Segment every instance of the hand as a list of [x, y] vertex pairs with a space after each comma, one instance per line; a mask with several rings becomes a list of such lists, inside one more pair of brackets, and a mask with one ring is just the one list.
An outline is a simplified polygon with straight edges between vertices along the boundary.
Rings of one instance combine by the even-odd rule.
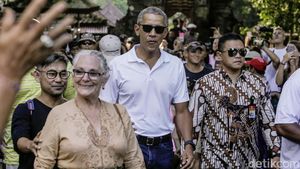
[[193, 148], [191, 145], [186, 145], [185, 150], [182, 155], [182, 157], [180, 167], [182, 169], [191, 169], [193, 167], [194, 163]]
[[45, 0], [33, 0], [25, 10], [17, 22], [16, 20], [14, 11], [8, 8], [6, 9], [1, 23], [0, 42], [0, 75], [5, 77], [11, 80], [20, 81], [23, 75], [35, 65], [39, 63], [45, 59], [49, 54], [55, 50], [61, 48], [65, 44], [71, 40], [71, 38], [63, 34], [68, 25], [70, 25], [73, 21], [73, 19], [68, 17], [64, 19], [57, 25], [52, 29], [48, 33], [49, 37], [53, 40], [54, 44], [52, 48], [48, 48], [44, 46], [42, 42], [40, 41], [40, 37], [43, 33], [46, 27], [50, 26], [55, 18], [61, 14], [66, 8], [66, 4], [61, 1], [53, 6], [53, 7], [43, 14], [38, 24], [32, 25], [32, 18], [36, 17], [47, 1]]
[[271, 168], [280, 169], [280, 158], [278, 157], [273, 157], [271, 160], [271, 164], [272, 164]]

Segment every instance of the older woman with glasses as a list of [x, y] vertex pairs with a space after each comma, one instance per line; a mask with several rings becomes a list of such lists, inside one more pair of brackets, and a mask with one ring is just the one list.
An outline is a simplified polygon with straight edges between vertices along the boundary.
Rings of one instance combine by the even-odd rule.
[[73, 63], [73, 77], [74, 85], [77, 93], [76, 98], [56, 107], [50, 112], [47, 120], [39, 138], [43, 141], [39, 144], [40, 148], [35, 161], [35, 168], [52, 168], [57, 163], [58, 168], [99, 168], [112, 169], [125, 167], [135, 169], [145, 168], [142, 154], [137, 142], [129, 117], [124, 107], [120, 105], [111, 104], [98, 99], [99, 93], [109, 77], [108, 68], [106, 61], [101, 53], [93, 50], [81, 50], [75, 57]]

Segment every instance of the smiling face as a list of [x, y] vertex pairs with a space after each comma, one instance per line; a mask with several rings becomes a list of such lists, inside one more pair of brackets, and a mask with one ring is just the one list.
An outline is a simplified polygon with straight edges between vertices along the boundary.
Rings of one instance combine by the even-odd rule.
[[143, 50], [144, 51], [148, 53], [158, 52], [159, 50], [159, 46], [164, 38], [166, 37], [167, 33], [167, 28], [164, 28], [163, 32], [161, 33], [157, 32], [154, 27], [150, 32], [145, 31], [145, 27], [148, 26], [159, 27], [164, 27], [168, 26], [164, 24], [164, 18], [162, 15], [147, 13], [143, 15], [142, 20], [140, 23], [136, 24], [134, 28], [135, 30], [136, 35], [140, 37], [140, 46]]
[[229, 56], [228, 51], [231, 48], [240, 49], [244, 48], [244, 45], [242, 41], [238, 40], [229, 40], [224, 43], [224, 45], [222, 51], [219, 52], [221, 57], [222, 67], [223, 67], [225, 71], [230, 72], [237, 72], [241, 71], [242, 66], [243, 67], [245, 60], [243, 56], [242, 57], [238, 51], [235, 56], [231, 57]]
[[[81, 55], [83, 56], [78, 56], [78, 57], [73, 67], [76, 72], [73, 72], [73, 78], [74, 84], [77, 94], [77, 96], [86, 98], [93, 97], [98, 98], [101, 86], [103, 86], [106, 82], [108, 78], [108, 73], [103, 70], [101, 63], [100, 58], [97, 58], [97, 56]], [[82, 75], [79, 74], [84, 74]]]
[[206, 49], [204, 48], [198, 48], [196, 49], [191, 49], [187, 51], [187, 61], [188, 63], [197, 65], [203, 62], [205, 58], [207, 55]]
[[[61, 61], [56, 61], [49, 65], [44, 67], [42, 67], [35, 71], [34, 75], [36, 80], [40, 83], [41, 88], [42, 92], [54, 97], [62, 95], [67, 85], [67, 80], [66, 76], [68, 75], [66, 68], [67, 67], [65, 63]], [[55, 75], [56, 73], [56, 77]]]

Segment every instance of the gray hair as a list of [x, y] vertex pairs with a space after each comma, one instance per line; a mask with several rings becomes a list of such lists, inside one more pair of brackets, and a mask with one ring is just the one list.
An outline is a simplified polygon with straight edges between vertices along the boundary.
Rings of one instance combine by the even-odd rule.
[[167, 16], [160, 8], [151, 6], [149, 7], [148, 7], [142, 10], [139, 14], [137, 18], [137, 24], [140, 24], [142, 21], [145, 14], [152, 14], [164, 16], [163, 17], [164, 26], [168, 26], [168, 20]]
[[101, 66], [100, 65], [100, 69], [103, 69], [105, 71], [109, 71], [109, 68], [106, 60], [102, 53], [96, 50], [80, 50], [75, 56], [73, 60], [73, 65], [75, 65], [78, 61], [81, 56], [96, 56], [94, 57], [98, 58], [99, 62]]

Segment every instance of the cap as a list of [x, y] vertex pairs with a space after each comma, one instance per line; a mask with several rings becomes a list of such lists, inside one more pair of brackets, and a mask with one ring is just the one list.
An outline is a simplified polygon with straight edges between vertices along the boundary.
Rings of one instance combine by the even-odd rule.
[[261, 57], [261, 53], [260, 55], [257, 51], [251, 51], [247, 52], [247, 53], [245, 57], [246, 60], [250, 60], [255, 57]]
[[259, 71], [265, 71], [267, 64], [266, 62], [263, 58], [259, 57], [255, 57], [253, 58], [249, 61], [246, 61], [245, 64], [249, 65], [253, 67], [255, 67], [253, 68]]
[[102, 37], [99, 42], [99, 47], [101, 51], [105, 57], [108, 61], [109, 62], [113, 57], [118, 56], [120, 55], [121, 47], [121, 43], [120, 38], [114, 35], [109, 34]]
[[190, 22], [187, 26], [188, 29], [197, 28], [197, 26], [195, 24], [191, 23]]
[[206, 48], [204, 43], [196, 41], [192, 41], [194, 42], [190, 42], [187, 46], [186, 48], [188, 51], [191, 50], [201, 49], [202, 50]]
[[94, 35], [91, 33], [86, 33], [82, 34], [82, 35], [78, 42], [81, 43], [79, 42], [86, 41], [91, 41], [95, 43], [96, 43], [96, 41]]

